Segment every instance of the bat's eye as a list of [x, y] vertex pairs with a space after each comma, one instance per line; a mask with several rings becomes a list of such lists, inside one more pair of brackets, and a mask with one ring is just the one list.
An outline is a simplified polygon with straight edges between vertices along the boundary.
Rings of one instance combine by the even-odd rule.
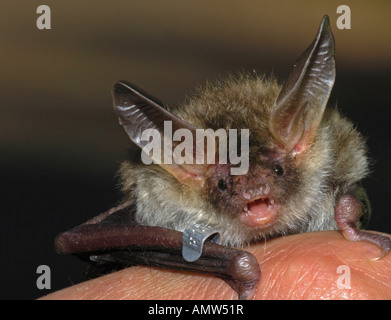
[[218, 188], [222, 191], [223, 191], [227, 189], [227, 185], [225, 181], [222, 179], [220, 179], [218, 183]]
[[277, 164], [274, 169], [274, 173], [275, 172], [277, 176], [281, 177], [284, 173], [284, 171], [282, 167], [278, 164]]

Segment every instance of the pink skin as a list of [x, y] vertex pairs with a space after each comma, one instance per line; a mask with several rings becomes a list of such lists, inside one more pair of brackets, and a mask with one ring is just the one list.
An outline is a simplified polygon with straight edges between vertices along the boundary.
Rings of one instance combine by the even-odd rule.
[[265, 227], [269, 225], [275, 221], [278, 216], [279, 208], [280, 206], [275, 201], [269, 194], [270, 190], [268, 183], [257, 188], [243, 191], [243, 196], [246, 200], [250, 200], [245, 206], [240, 214], [240, 221], [245, 225], [252, 228], [261, 227]]
[[248, 203], [248, 204], [244, 209], [240, 215], [240, 221], [245, 225], [249, 227], [265, 227], [269, 225], [275, 221], [278, 216], [279, 205], [271, 199], [267, 197], [261, 197]]

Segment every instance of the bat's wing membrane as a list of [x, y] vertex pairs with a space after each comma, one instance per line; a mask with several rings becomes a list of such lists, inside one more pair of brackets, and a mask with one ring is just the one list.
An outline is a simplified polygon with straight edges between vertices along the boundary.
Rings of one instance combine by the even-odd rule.
[[130, 202], [112, 209], [76, 227], [57, 236], [55, 243], [58, 253], [74, 254], [85, 260], [90, 261], [91, 265], [87, 268], [89, 278], [133, 265], [153, 266], [199, 272], [216, 276], [226, 281], [233, 289], [237, 291], [240, 299], [247, 299], [252, 297], [260, 277], [260, 267], [254, 256], [247, 252], [208, 242], [204, 244], [202, 256], [195, 262], [187, 262], [182, 255], [182, 233], [177, 231], [164, 228], [139, 225], [134, 218], [136, 208], [134, 203]]

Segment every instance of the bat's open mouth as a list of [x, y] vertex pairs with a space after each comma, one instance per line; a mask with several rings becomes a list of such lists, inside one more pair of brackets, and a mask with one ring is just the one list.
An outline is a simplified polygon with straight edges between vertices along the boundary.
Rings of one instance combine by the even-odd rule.
[[240, 215], [241, 222], [247, 226], [255, 228], [256, 227], [264, 227], [274, 222], [278, 215], [279, 208], [279, 204], [275, 202], [273, 198], [267, 197], [260, 197], [247, 203]]

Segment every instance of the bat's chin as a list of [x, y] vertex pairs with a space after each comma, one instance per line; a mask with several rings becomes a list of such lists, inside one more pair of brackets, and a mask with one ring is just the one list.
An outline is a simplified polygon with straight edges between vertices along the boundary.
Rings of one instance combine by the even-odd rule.
[[267, 197], [261, 197], [248, 202], [240, 214], [240, 221], [245, 225], [252, 228], [262, 227], [266, 227], [273, 223], [276, 219], [279, 211], [280, 205], [271, 198]]

